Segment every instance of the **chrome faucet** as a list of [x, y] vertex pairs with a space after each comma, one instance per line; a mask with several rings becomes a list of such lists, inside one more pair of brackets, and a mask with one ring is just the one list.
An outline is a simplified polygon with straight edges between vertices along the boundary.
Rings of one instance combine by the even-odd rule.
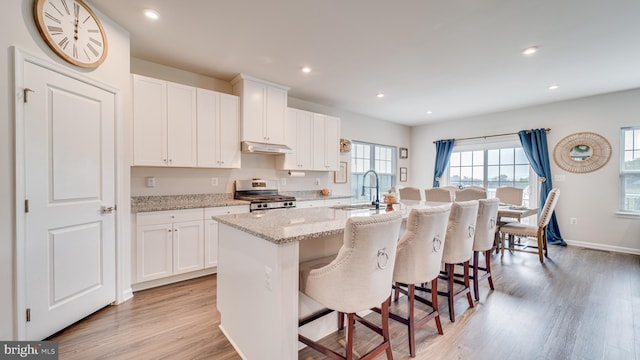
[[369, 173], [373, 173], [375, 176], [376, 185], [375, 186], [376, 192], [376, 196], [375, 201], [372, 202], [372, 205], [374, 205], [376, 210], [379, 210], [380, 206], [379, 197], [379, 178], [377, 173], [372, 169], [367, 171], [363, 174], [362, 196], [366, 195], [365, 194], [365, 188], [375, 188], [372, 186], [365, 187], [365, 182], [366, 178]]

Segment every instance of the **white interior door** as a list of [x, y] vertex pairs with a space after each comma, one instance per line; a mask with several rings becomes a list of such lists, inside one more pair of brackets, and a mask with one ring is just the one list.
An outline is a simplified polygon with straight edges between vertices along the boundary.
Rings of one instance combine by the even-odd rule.
[[26, 327], [26, 339], [37, 340], [42, 339], [71, 324], [115, 300], [115, 216], [108, 208], [114, 206], [115, 184], [114, 149], [115, 97], [112, 93], [29, 62], [24, 62], [24, 87], [32, 90], [24, 107], [24, 189], [28, 207], [24, 214], [24, 275], [25, 303], [30, 314]]

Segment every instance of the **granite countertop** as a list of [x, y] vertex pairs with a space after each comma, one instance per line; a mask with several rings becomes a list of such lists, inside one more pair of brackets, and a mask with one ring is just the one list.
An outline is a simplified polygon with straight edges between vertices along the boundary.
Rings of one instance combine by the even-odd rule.
[[136, 196], [131, 198], [131, 213], [159, 211], [190, 209], [198, 208], [217, 207], [240, 205], [249, 205], [248, 201], [237, 200], [233, 199], [233, 195], [229, 193], [219, 193], [215, 194], [201, 194], [179, 195], [143, 196]]
[[[276, 244], [281, 244], [308, 239], [334, 235], [343, 233], [345, 223], [347, 218], [355, 216], [370, 216], [374, 214], [386, 212], [381, 204], [381, 210], [357, 209], [338, 209], [330, 207], [268, 210], [264, 211], [256, 211], [245, 214], [235, 214], [214, 216], [215, 220]], [[420, 208], [436, 205], [420, 201], [409, 204], [394, 204], [395, 211], [401, 211], [405, 219], [412, 208]], [[450, 207], [450, 203], [438, 204], [437, 205]]]
[[293, 196], [296, 198], [296, 201], [307, 201], [320, 200], [343, 199], [347, 199], [351, 198], [351, 195], [335, 195], [331, 194], [326, 196], [322, 195], [320, 191], [314, 190], [310, 191], [283, 191], [279, 194]]

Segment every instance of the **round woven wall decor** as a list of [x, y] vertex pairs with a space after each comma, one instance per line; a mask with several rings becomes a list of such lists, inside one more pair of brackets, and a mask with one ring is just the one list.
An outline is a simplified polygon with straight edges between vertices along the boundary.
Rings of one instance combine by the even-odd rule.
[[574, 173], [585, 173], [592, 172], [599, 169], [605, 165], [611, 157], [612, 149], [610, 144], [607, 139], [600, 135], [592, 132], [582, 132], [573, 134], [567, 136], [558, 142], [554, 150], [554, 159], [557, 165], [564, 170]]

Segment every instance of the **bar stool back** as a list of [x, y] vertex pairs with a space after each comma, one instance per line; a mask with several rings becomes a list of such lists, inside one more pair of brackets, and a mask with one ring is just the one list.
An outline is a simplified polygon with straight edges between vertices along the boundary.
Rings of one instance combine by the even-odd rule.
[[[371, 359], [386, 350], [388, 360], [393, 358], [389, 339], [388, 312], [397, 245], [402, 218], [401, 212], [391, 212], [365, 217], [352, 217], [347, 219], [344, 232], [343, 244], [335, 258], [325, 266], [308, 270], [308, 275], [304, 274], [306, 267], [304, 263], [300, 265], [302, 279], [301, 291], [327, 308], [337, 311], [342, 320], [342, 313], [348, 314], [347, 347], [345, 357], [299, 334], [299, 341], [333, 359], [351, 359], [353, 352], [353, 334], [356, 320], [383, 336], [383, 342], [359, 359]], [[381, 307], [382, 319], [382, 329], [355, 314], [360, 311], [367, 310], [374, 307]]]
[[[458, 298], [466, 294], [470, 308], [474, 306], [470, 291], [469, 280], [469, 261], [472, 256], [472, 252], [478, 209], [478, 200], [470, 200], [472, 201], [456, 202], [452, 203], [444, 249], [443, 260], [445, 264], [445, 271], [441, 273], [440, 278], [447, 280], [447, 292], [438, 292], [439, 294], [448, 298], [449, 310], [450, 318], [451, 322], [455, 322], [454, 301]], [[463, 281], [455, 281], [454, 266], [460, 263], [463, 267]], [[464, 285], [460, 290], [454, 292], [454, 284]]]
[[[408, 333], [410, 356], [415, 357], [415, 329], [425, 325], [428, 321], [435, 319], [438, 333], [443, 334], [438, 310], [437, 293], [437, 281], [440, 269], [448, 221], [450, 212], [450, 208], [446, 206], [441, 206], [423, 209], [412, 209], [407, 220], [407, 227], [398, 244], [393, 279], [395, 283], [395, 288], [408, 296], [408, 318], [390, 312], [391, 318], [408, 326]], [[414, 315], [415, 300], [432, 308], [425, 316], [416, 320]], [[428, 291], [421, 285], [425, 283], [431, 283], [431, 301], [415, 294], [415, 290]]]

